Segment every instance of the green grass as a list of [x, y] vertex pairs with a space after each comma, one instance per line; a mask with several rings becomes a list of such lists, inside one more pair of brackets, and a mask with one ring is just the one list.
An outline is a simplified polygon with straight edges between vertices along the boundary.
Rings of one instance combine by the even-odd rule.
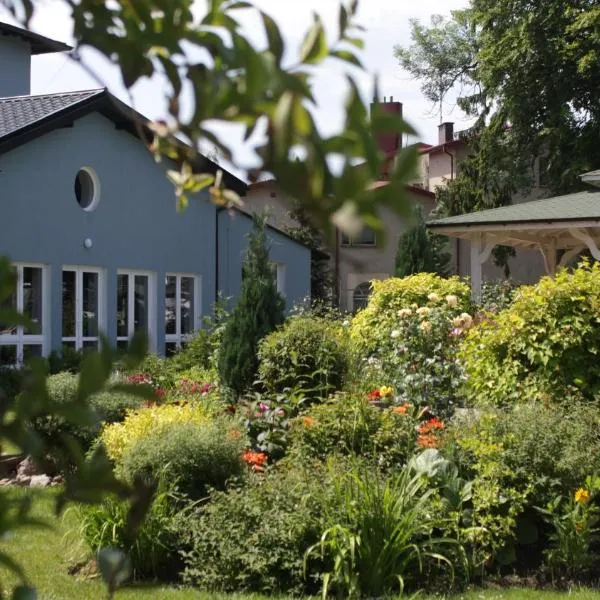
[[[45, 519], [54, 525], [52, 529], [26, 528], [20, 529], [9, 539], [0, 542], [0, 550], [7, 552], [24, 567], [31, 583], [37, 587], [39, 600], [105, 600], [107, 595], [100, 580], [79, 580], [66, 572], [69, 566], [85, 558], [85, 549], [74, 533], [77, 524], [74, 512], [68, 512], [58, 521], [52, 516], [56, 489], [34, 490], [34, 515]], [[225, 595], [199, 592], [195, 590], [158, 586], [132, 586], [121, 590], [117, 594], [117, 600], [145, 600], [152, 597], [161, 600], [267, 600], [261, 595]], [[473, 590], [472, 591], [454, 596], [452, 600], [549, 600], [571, 598], [575, 600], [600, 600], [600, 591], [574, 590], [570, 592], [553, 592], [517, 589]], [[0, 583], [6, 590], [18, 582], [14, 575], [0, 567]], [[22, 494], [28, 493], [21, 488], [11, 493]], [[426, 600], [425, 596], [418, 596], [422, 600]]]

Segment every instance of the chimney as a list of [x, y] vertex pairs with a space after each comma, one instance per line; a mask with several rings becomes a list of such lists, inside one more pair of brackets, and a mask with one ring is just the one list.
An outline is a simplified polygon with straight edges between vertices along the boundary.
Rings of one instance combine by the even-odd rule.
[[438, 143], [441, 144], [447, 143], [453, 140], [454, 129], [453, 131], [454, 123], [452, 122], [443, 122], [438, 127]]
[[[377, 145], [379, 150], [386, 155], [392, 154], [399, 150], [401, 146], [401, 134], [378, 134], [376, 137]], [[393, 98], [391, 95], [389, 100], [385, 96], [383, 102], [376, 100], [371, 104], [371, 114], [375, 105], [378, 104], [382, 110], [402, 117], [402, 102], [394, 102]]]

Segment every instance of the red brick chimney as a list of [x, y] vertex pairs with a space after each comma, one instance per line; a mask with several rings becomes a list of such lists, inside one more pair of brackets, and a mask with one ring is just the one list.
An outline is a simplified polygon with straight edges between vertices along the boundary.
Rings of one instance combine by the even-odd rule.
[[[377, 134], [376, 139], [378, 148], [386, 155], [393, 154], [401, 148], [401, 138], [400, 134]], [[402, 116], [402, 102], [393, 102], [393, 97], [390, 96], [389, 101], [385, 96], [383, 102], [375, 101], [371, 103], [371, 113], [375, 104], [379, 104], [380, 108], [387, 112], [401, 116]]]

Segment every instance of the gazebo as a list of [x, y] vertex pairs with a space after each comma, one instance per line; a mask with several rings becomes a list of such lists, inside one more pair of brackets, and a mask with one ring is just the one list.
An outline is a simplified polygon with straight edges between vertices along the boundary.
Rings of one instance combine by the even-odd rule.
[[[581, 192], [523, 203], [430, 221], [426, 225], [434, 233], [469, 240], [471, 273], [472, 297], [477, 300], [480, 296], [482, 277], [482, 265], [487, 261], [495, 245], [506, 245], [518, 248], [537, 249], [542, 253], [546, 272], [553, 275], [558, 267], [567, 265], [570, 261], [587, 248], [596, 260], [600, 260], [600, 190]], [[581, 180], [600, 187], [600, 169], [583, 175]]]

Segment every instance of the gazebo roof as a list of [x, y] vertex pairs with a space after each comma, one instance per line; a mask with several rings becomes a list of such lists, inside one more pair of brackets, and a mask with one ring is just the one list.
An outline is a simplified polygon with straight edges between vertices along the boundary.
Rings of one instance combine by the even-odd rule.
[[536, 229], [541, 228], [555, 229], [563, 224], [570, 227], [578, 223], [587, 226], [600, 226], [600, 190], [596, 191], [584, 191], [576, 193], [485, 210], [467, 214], [429, 221], [427, 223], [428, 228], [438, 233], [455, 233], [473, 231], [489, 231], [491, 226], [500, 226], [495, 228], [511, 229], [517, 226], [533, 225]]

